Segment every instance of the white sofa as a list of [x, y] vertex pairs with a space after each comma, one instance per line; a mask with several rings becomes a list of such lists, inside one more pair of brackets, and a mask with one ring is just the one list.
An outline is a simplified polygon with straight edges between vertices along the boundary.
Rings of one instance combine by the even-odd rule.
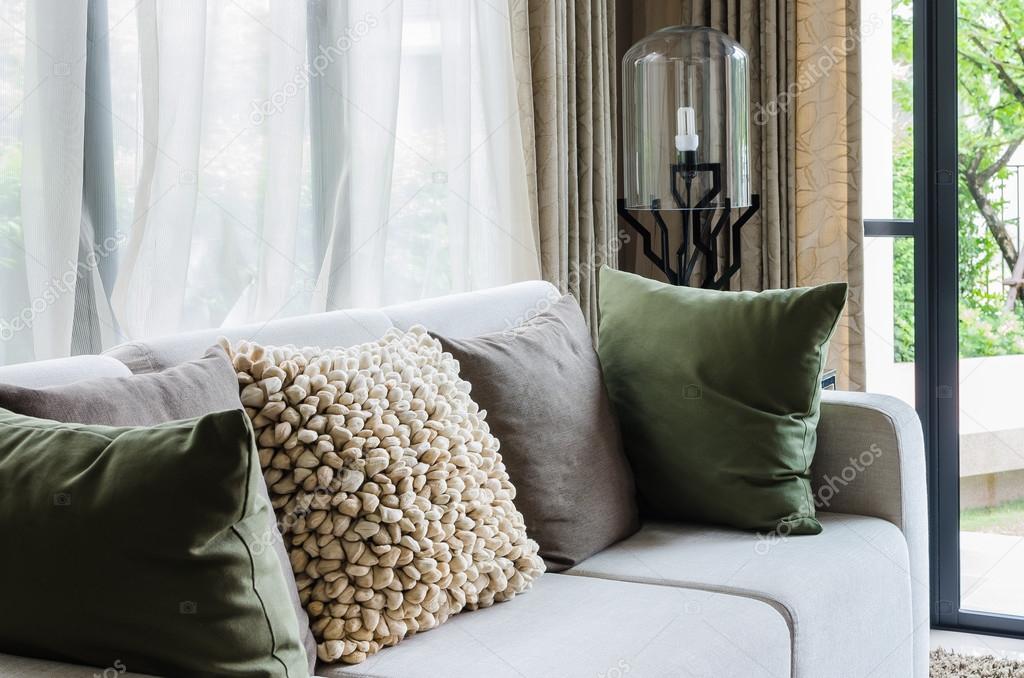
[[[773, 537], [703, 525], [646, 523], [637, 534], [561, 574], [544, 574], [528, 594], [485, 610], [460, 614], [439, 628], [411, 638], [355, 667], [320, 667], [317, 674], [326, 677], [408, 678], [446, 676], [472, 678], [673, 677], [926, 678], [929, 631], [925, 460], [920, 426], [913, 409], [899, 400], [872, 394], [825, 392], [813, 473], [815, 488], [827, 507], [820, 515], [825, 530], [817, 536]], [[393, 326], [405, 328], [417, 323], [451, 336], [471, 336], [511, 328], [559, 297], [546, 282], [528, 283], [381, 309], [343, 311], [275, 321], [257, 326], [208, 331], [127, 344], [106, 354], [0, 368], [0, 381], [47, 386], [83, 378], [155, 370], [198, 356], [222, 334], [232, 339], [250, 338], [266, 344], [345, 345], [376, 338]], [[0, 677], [103, 675], [100, 670], [0, 654]]]

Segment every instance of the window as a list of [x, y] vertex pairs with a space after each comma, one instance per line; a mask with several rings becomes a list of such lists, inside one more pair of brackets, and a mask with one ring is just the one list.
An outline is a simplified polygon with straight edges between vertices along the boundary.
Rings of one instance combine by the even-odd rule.
[[862, 4], [862, 71], [865, 75], [862, 103], [863, 170], [862, 175], [863, 209], [865, 220], [865, 311], [868, 390], [890, 394], [911, 403], [915, 403], [914, 332], [914, 256], [913, 21], [913, 0], [866, 0]]
[[[1020, 244], [1017, 181], [1020, 139], [1024, 138], [1024, 100], [1017, 96], [1024, 77], [1024, 39], [1019, 8], [977, 0], [913, 3], [913, 58], [919, 78], [913, 87], [914, 219], [908, 234], [914, 245], [915, 341], [914, 365], [917, 409], [922, 419], [929, 462], [933, 621], [941, 626], [1024, 636], [1024, 602], [1017, 594], [1016, 576], [1022, 565], [1024, 485], [1024, 435], [1015, 390], [1024, 374], [1024, 316], [1016, 273]], [[893, 220], [867, 221], [865, 231], [876, 239], [900, 232], [898, 190], [894, 192]], [[894, 308], [898, 307], [901, 281], [898, 247], [893, 247]], [[894, 21], [902, 7], [898, 2], [893, 8]], [[895, 67], [899, 50], [893, 49]]]
[[94, 0], [62, 7], [11, 0], [0, 11], [2, 94], [0, 117], [0, 323], [0, 363], [99, 351], [122, 341], [188, 330], [266, 321], [285, 315], [380, 305], [536, 278], [539, 274], [513, 64], [510, 18], [494, 3], [411, 0], [402, 3], [241, 0], [205, 3], [138, 3], [131, 0]]

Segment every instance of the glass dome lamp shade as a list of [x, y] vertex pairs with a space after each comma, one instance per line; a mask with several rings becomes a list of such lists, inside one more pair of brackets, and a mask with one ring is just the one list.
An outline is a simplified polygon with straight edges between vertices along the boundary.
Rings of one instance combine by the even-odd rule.
[[743, 208], [751, 206], [749, 58], [742, 46], [723, 33], [706, 27], [664, 27], [633, 45], [623, 57], [623, 172], [626, 210], [678, 210]]

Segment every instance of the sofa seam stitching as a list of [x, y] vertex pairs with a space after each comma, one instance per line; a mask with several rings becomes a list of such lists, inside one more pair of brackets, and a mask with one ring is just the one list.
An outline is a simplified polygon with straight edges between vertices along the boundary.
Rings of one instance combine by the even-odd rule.
[[796, 678], [796, 629], [798, 625], [797, 614], [793, 608], [781, 601], [766, 595], [759, 595], [752, 590], [747, 590], [734, 587], [722, 586], [685, 581], [669, 583], [642, 576], [627, 578], [591, 573], [585, 570], [578, 572], [567, 571], [559, 574], [628, 583], [639, 583], [643, 584], [716, 593], [761, 602], [767, 605], [780, 615], [787, 626], [790, 636], [790, 675]]

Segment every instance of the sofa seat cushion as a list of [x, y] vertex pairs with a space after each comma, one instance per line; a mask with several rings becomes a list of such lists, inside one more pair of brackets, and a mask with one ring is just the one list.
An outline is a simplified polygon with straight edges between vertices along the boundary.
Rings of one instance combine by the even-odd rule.
[[0, 675], [4, 678], [92, 678], [96, 676], [111, 677], [116, 674], [117, 678], [154, 678], [148, 674], [135, 673], [122, 663], [105, 667], [93, 667], [4, 654], [0, 654]]
[[459, 615], [427, 634], [413, 636], [356, 666], [319, 667], [318, 675], [328, 678], [358, 677], [363, 678], [480, 678], [592, 678], [596, 676], [705, 676], [782, 677], [790, 675], [790, 636], [785, 620], [773, 606], [746, 597], [673, 587], [629, 583], [548, 573], [535, 582], [531, 591], [510, 603]]
[[906, 542], [899, 528], [884, 520], [853, 515], [820, 513], [824, 531], [817, 535], [791, 536], [755, 534], [731, 529], [679, 524], [646, 523], [636, 535], [592, 557], [568, 571], [566, 575], [694, 588], [730, 593], [773, 604], [785, 614], [793, 635], [794, 677], [801, 678], [841, 675], [851, 678], [905, 678], [913, 674], [911, 589]]

